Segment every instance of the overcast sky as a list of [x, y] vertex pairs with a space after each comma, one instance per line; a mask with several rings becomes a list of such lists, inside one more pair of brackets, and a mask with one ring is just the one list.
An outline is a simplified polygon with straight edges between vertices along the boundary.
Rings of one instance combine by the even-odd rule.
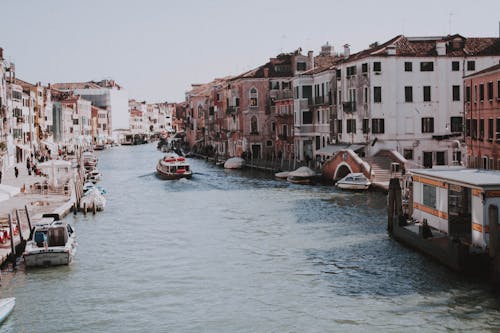
[[434, 0], [406, 1], [402, 0], [352, 1], [335, 0], [313, 1], [256, 0], [248, 1], [226, 0], [175, 1], [131, 0], [5, 0], [0, 6], [0, 45], [4, 50], [4, 57], [16, 63], [17, 76], [31, 82], [66, 82], [96, 80], [112, 78], [127, 89], [130, 97], [151, 102], [181, 102], [191, 83], [205, 83], [217, 77], [238, 74], [262, 64], [280, 52], [291, 52], [301, 47], [303, 51], [312, 50], [317, 54], [324, 43], [328, 42], [341, 52], [345, 43], [351, 44], [351, 53], [362, 50], [375, 41], [383, 42], [399, 34], [410, 36], [432, 36], [458, 33], [467, 37], [499, 37], [500, 0]]

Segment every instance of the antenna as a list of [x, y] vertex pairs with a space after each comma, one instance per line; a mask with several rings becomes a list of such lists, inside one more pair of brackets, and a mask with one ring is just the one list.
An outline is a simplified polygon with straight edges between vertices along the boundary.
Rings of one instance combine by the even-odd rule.
[[452, 20], [452, 16], [455, 14], [451, 11], [449, 12], [448, 31], [449, 29], [448, 34], [451, 35], [452, 31], [451, 33]]

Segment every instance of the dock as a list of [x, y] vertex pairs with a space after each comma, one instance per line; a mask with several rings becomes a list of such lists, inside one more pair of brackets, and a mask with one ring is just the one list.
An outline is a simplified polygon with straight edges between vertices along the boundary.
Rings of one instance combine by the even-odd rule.
[[[61, 219], [74, 209], [81, 194], [81, 171], [72, 168], [73, 174], [66, 183], [54, 188], [47, 185], [47, 178], [41, 176], [29, 175], [25, 163], [19, 163], [4, 170], [0, 188], [0, 231], [4, 233], [3, 242], [0, 242], [0, 266], [8, 260], [15, 261], [15, 257], [20, 255], [25, 243], [29, 238], [32, 226], [45, 217], [51, 217], [57, 220]], [[14, 166], [19, 170], [17, 178], [14, 173]]]

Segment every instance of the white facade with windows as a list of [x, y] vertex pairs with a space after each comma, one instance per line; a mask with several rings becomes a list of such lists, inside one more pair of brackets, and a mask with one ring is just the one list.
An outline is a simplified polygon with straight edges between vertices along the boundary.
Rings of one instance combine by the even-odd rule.
[[[462, 77], [498, 63], [500, 59], [500, 55], [462, 55], [466, 41], [463, 37], [457, 35], [445, 38], [410, 38], [399, 36], [386, 43], [350, 56], [337, 66], [334, 86], [337, 99], [338, 121], [334, 124], [338, 142], [366, 144], [366, 153], [370, 156], [382, 149], [396, 150], [408, 159], [410, 164], [430, 166], [438, 164], [451, 164], [463, 159], [463, 146], [459, 142], [463, 137], [463, 97]], [[421, 48], [426, 48], [425, 54], [420, 53]]]

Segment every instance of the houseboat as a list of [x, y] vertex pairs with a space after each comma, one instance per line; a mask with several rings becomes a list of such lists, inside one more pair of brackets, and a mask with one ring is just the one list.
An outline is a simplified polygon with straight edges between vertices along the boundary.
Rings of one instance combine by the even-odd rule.
[[173, 152], [169, 152], [162, 158], [158, 161], [157, 166], [157, 176], [163, 179], [170, 180], [184, 178], [188, 178], [188, 179], [192, 177], [192, 172], [190, 166], [185, 157], [180, 156]]
[[470, 169], [459, 167], [444, 167], [440, 168], [410, 170], [409, 178], [401, 193], [400, 180], [396, 178], [391, 179], [388, 200], [389, 230], [396, 239], [433, 257], [454, 270], [475, 273], [486, 272], [492, 269], [496, 272], [500, 272], [500, 233], [499, 218], [500, 196], [500, 172], [488, 170]]

